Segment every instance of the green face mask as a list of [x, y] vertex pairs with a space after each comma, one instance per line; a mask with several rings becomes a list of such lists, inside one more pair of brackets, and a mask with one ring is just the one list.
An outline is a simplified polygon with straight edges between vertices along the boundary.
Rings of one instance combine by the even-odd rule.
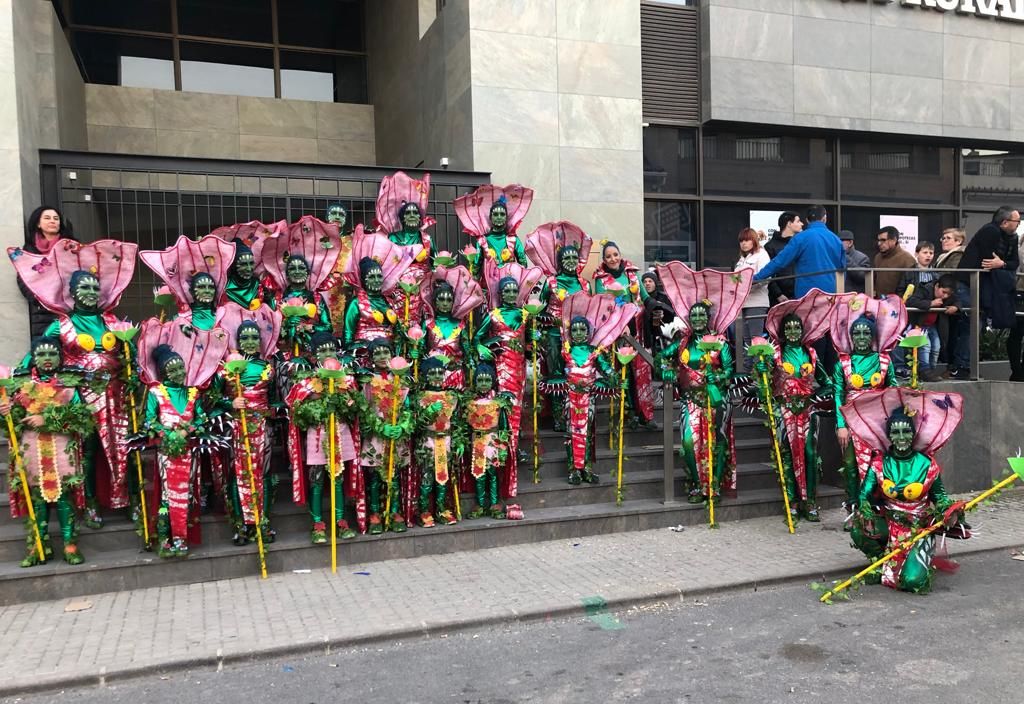
[[200, 277], [194, 283], [192, 287], [192, 294], [196, 303], [204, 305], [211, 305], [216, 297], [216, 290], [214, 282], [210, 279], [206, 277]]
[[289, 283], [294, 286], [304, 285], [307, 281], [309, 277], [309, 271], [305, 262], [298, 258], [291, 258], [286, 265], [286, 276]]
[[575, 323], [570, 326], [570, 334], [572, 343], [576, 345], [586, 344], [589, 336], [589, 331], [587, 326], [582, 323]]
[[366, 291], [376, 294], [381, 292], [383, 284], [383, 272], [378, 266], [377, 268], [368, 269], [363, 279], [363, 284]]
[[501, 291], [501, 298], [503, 306], [508, 307], [516, 307], [519, 293], [519, 287], [515, 284], [510, 283], [505, 285]]
[[175, 356], [166, 362], [162, 371], [164, 380], [166, 384], [174, 386], [184, 386], [186, 378], [186, 370], [185, 365], [181, 357]]
[[438, 313], [446, 315], [452, 313], [454, 302], [454, 295], [449, 290], [444, 290], [435, 295], [434, 307]]
[[347, 221], [347, 216], [343, 208], [339, 205], [333, 205], [328, 209], [327, 218], [327, 222], [332, 223], [338, 223], [339, 231], [344, 229]]
[[386, 346], [379, 346], [374, 349], [372, 356], [373, 363], [376, 369], [381, 370], [387, 370], [392, 357], [392, 351]]
[[688, 318], [691, 328], [696, 333], [702, 333], [707, 331], [708, 322], [709, 318], [707, 309], [702, 306], [693, 306], [690, 311]]
[[39, 345], [33, 353], [33, 365], [40, 371], [46, 373], [51, 373], [55, 371], [60, 367], [61, 361], [61, 354], [59, 349], [52, 345], [45, 344]]
[[414, 207], [406, 207], [402, 214], [402, 223], [404, 228], [408, 231], [414, 231], [420, 229], [421, 219], [422, 219], [418, 208]]
[[87, 276], [80, 279], [74, 291], [73, 297], [77, 308], [87, 311], [94, 311], [98, 308], [100, 293], [100, 287], [98, 279], [92, 276]]
[[565, 274], [575, 274], [579, 263], [579, 255], [575, 251], [569, 250], [562, 255], [561, 260], [561, 271]]
[[888, 435], [890, 441], [892, 454], [898, 457], [906, 457], [911, 454], [914, 437], [914, 430], [910, 423], [903, 421], [896, 421], [891, 424]]
[[492, 390], [494, 383], [493, 377], [483, 374], [478, 374], [474, 380], [474, 390], [478, 396], [482, 396], [487, 394]]
[[853, 351], [860, 354], [870, 353], [873, 340], [873, 335], [870, 326], [862, 324], [852, 326], [850, 335], [853, 348]]
[[507, 210], [503, 207], [495, 207], [490, 214], [490, 223], [493, 231], [497, 232], [504, 230], [507, 224]]
[[439, 367], [437, 368], [432, 368], [427, 372], [426, 377], [428, 388], [432, 390], [440, 390], [443, 386], [445, 376], [445, 372], [444, 368]]
[[260, 351], [260, 335], [259, 331], [250, 327], [246, 327], [238, 336], [238, 344], [240, 352], [245, 355], [250, 357], [258, 355]]
[[235, 261], [234, 271], [238, 279], [244, 281], [248, 281], [253, 278], [255, 271], [255, 267], [254, 256], [250, 253], [245, 253], [238, 256]]
[[784, 324], [783, 331], [783, 335], [786, 342], [792, 345], [800, 343], [803, 335], [803, 327], [801, 322], [796, 320], [789, 320]]

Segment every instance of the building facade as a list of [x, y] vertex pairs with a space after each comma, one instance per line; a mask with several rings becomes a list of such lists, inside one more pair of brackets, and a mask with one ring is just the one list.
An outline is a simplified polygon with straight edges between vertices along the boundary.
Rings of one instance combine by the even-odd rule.
[[[935, 241], [943, 226], [964, 225], [972, 232], [998, 204], [1024, 202], [1024, 29], [1018, 0], [902, 0], [886, 3], [857, 0], [601, 0], [0, 0], [0, 245], [20, 245], [27, 214], [42, 201], [61, 205], [84, 238], [123, 237], [161, 248], [180, 234], [199, 236], [226, 222], [294, 217], [340, 199], [360, 222], [370, 220], [378, 178], [392, 168], [432, 172], [441, 239], [454, 247], [460, 242], [449, 201], [481, 182], [529, 184], [537, 196], [523, 231], [557, 218], [575, 221], [598, 239], [614, 239], [635, 262], [679, 259], [704, 266], [732, 266], [738, 230], [751, 224], [766, 230], [778, 211], [825, 203], [834, 227], [854, 230], [861, 250], [872, 251], [878, 223], [893, 218], [918, 238]], [[0, 277], [0, 319], [15, 343], [4, 362], [12, 361], [28, 335], [24, 304], [12, 277]], [[140, 274], [135, 297], [141, 306], [148, 281]]]

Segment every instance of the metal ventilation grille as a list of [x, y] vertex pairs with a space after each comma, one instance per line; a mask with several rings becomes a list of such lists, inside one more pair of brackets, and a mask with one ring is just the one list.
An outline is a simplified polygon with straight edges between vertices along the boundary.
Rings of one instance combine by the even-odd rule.
[[701, 96], [700, 83], [700, 24], [698, 11], [691, 7], [676, 7], [643, 3], [641, 8], [642, 93], [644, 118], [648, 121], [699, 121]]

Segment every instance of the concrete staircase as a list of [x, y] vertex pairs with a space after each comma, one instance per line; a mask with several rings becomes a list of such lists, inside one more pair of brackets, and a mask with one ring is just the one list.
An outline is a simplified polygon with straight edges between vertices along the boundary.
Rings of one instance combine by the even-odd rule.
[[[539, 483], [533, 483], [532, 460], [520, 469], [518, 501], [527, 515], [522, 521], [465, 520], [454, 526], [427, 528], [411, 527], [404, 535], [362, 536], [338, 544], [339, 562], [346, 567], [372, 561], [605, 533], [707, 523], [707, 510], [684, 502], [681, 462], [676, 454], [675, 481], [676, 503], [663, 503], [662, 429], [626, 431], [624, 455], [624, 504], [615, 506], [615, 477], [617, 454], [608, 448], [607, 405], [598, 414], [598, 448], [596, 470], [602, 481], [597, 485], [570, 486], [566, 481], [566, 458], [562, 435], [549, 430], [540, 431]], [[235, 547], [231, 542], [231, 532], [224, 516], [210, 512], [202, 517], [203, 544], [193, 548], [187, 560], [164, 560], [140, 549], [141, 541], [124, 514], [109, 514], [104, 528], [95, 532], [82, 526], [80, 544], [87, 563], [71, 568], [60, 559], [55, 516], [50, 518], [56, 559], [45, 565], [21, 569], [18, 563], [25, 553], [24, 527], [4, 510], [0, 519], [0, 605], [94, 593], [258, 575], [256, 546]], [[771, 443], [761, 418], [737, 417], [735, 423], [738, 469], [738, 497], [724, 498], [715, 511], [720, 523], [756, 516], [779, 515], [781, 539], [785, 531], [782, 502], [776, 472], [770, 463]], [[268, 549], [268, 570], [275, 572], [330, 566], [330, 549], [308, 543], [309, 515], [290, 501], [289, 476], [282, 474], [272, 518], [279, 537]], [[818, 495], [822, 507], [837, 506], [843, 498], [834, 473], [827, 473]], [[533, 444], [527, 433], [522, 447], [529, 452]], [[473, 498], [463, 495], [463, 508], [467, 512]], [[283, 456], [276, 460], [284, 473]]]

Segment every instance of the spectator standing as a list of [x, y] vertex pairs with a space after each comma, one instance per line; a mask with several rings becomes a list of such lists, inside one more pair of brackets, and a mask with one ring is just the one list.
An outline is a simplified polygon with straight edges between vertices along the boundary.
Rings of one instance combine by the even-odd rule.
[[[744, 342], [747, 346], [752, 336], [763, 334], [764, 323], [769, 307], [769, 294], [765, 283], [753, 284], [742, 308], [744, 321]], [[734, 267], [734, 271], [740, 271], [744, 269], [752, 269], [755, 275], [769, 263], [770, 259], [765, 249], [761, 247], [757, 231], [749, 227], [741, 230], [738, 236], [739, 252], [739, 258]]]
[[[1018, 315], [1014, 326], [1011, 331], [1007, 341], [1007, 350], [1011, 367], [1010, 381], [1020, 382], [1024, 380], [1024, 316]], [[1019, 263], [1017, 271], [1016, 288], [1016, 312], [1024, 312], [1024, 237], [1020, 237], [1018, 244], [1018, 257]]]
[[[770, 260], [776, 258], [790, 242], [794, 236], [803, 230], [804, 224], [798, 213], [791, 211], [786, 211], [779, 216], [778, 223], [779, 228], [765, 244], [764, 248]], [[794, 297], [795, 279], [786, 279], [778, 281], [769, 282], [768, 286], [769, 302], [771, 306]], [[789, 275], [793, 273], [792, 266], [778, 272], [778, 275]]]
[[[939, 317], [938, 326], [941, 342], [939, 359], [947, 364], [949, 374], [955, 378], [967, 378], [970, 360], [969, 355], [969, 320], [964, 310], [969, 300], [969, 290], [965, 283], [958, 276], [957, 297], [960, 304], [960, 311], [956, 315]], [[940, 238], [941, 251], [934, 264], [935, 269], [958, 269], [965, 249], [966, 234], [961, 228], [946, 228]]]
[[937, 275], [931, 270], [934, 257], [934, 245], [929, 241], [919, 242], [915, 249], [915, 255], [917, 271], [905, 272], [902, 277], [897, 293], [903, 297], [909, 285], [917, 287], [936, 279]]
[[[71, 223], [57, 208], [49, 205], [42, 205], [34, 210], [27, 219], [23, 250], [35, 254], [48, 254], [60, 239], [75, 239]], [[18, 277], [17, 281], [20, 291], [28, 303], [30, 329], [32, 337], [41, 336], [56, 316], [42, 306]]]
[[754, 281], [763, 281], [779, 274], [788, 267], [792, 266], [795, 274], [794, 296], [799, 299], [814, 287], [828, 293], [836, 293], [835, 276], [832, 272], [846, 270], [845, 251], [839, 239], [827, 226], [827, 212], [823, 206], [812, 206], [807, 213], [808, 225], [796, 235], [782, 251], [754, 276]]
[[890, 269], [912, 269], [917, 266], [917, 262], [913, 255], [902, 248], [899, 243], [899, 230], [892, 226], [887, 226], [880, 229], [876, 237], [878, 253], [874, 257], [873, 266], [877, 270], [874, 276], [874, 296], [881, 296], [898, 293], [903, 276], [903, 272], [895, 271], [883, 271]]
[[909, 311], [909, 319], [911, 326], [917, 326], [922, 329], [929, 342], [928, 346], [919, 349], [919, 364], [922, 371], [921, 378], [926, 381], [937, 381], [942, 378], [935, 366], [937, 362], [940, 341], [936, 325], [940, 315], [953, 316], [958, 314], [960, 304], [956, 296], [957, 278], [950, 274], [945, 274], [938, 279], [925, 282], [915, 287], [906, 302]]
[[[1015, 326], [1015, 306], [1016, 272], [1018, 267], [1017, 230], [1021, 220], [1020, 212], [1010, 206], [1002, 206], [994, 213], [992, 221], [981, 227], [967, 245], [960, 263], [961, 269], [985, 269], [980, 278], [981, 283], [979, 295], [982, 312], [990, 321], [994, 329], [1007, 329]], [[962, 273], [960, 279], [969, 281], [969, 273]]]
[[849, 230], [841, 230], [839, 236], [846, 254], [847, 270], [845, 281], [845, 291], [864, 292], [865, 276], [865, 271], [849, 271], [853, 269], [871, 269], [871, 260], [866, 254], [856, 249], [854, 241], [854, 233]]

